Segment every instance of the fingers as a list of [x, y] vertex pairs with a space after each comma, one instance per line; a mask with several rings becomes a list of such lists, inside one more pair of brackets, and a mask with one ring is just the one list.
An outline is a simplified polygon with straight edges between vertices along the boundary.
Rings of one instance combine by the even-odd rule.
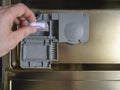
[[29, 22], [35, 22], [36, 20], [36, 19], [32, 11], [25, 6], [25, 5], [20, 3], [20, 4], [13, 5], [10, 7], [8, 8], [10, 9], [6, 9], [7, 11], [8, 14], [9, 12], [8, 17], [9, 21], [12, 21], [21, 26], [24, 26], [18, 29], [18, 30], [11, 33], [11, 38], [12, 42], [10, 43], [14, 43], [12, 44], [16, 45], [22, 40], [29, 35], [36, 32], [36, 29], [32, 27], [27, 26], [25, 26], [29, 24]]
[[19, 19], [17, 17], [14, 22], [15, 22], [15, 24], [19, 25], [20, 23]]
[[22, 40], [29, 35], [36, 32], [36, 29], [35, 28], [26, 26], [27, 27], [23, 27], [12, 33], [11, 37], [12, 36], [11, 40], [12, 38], [13, 40], [12, 44], [13, 43], [16, 45]]
[[[32, 27], [28, 26], [25, 25], [28, 25], [29, 22], [36, 22], [36, 19], [32, 11], [25, 6], [26, 5], [20, 4], [16, 4], [18, 5], [14, 5], [0, 8], [0, 38], [1, 36], [0, 40], [1, 44], [0, 45], [1, 46], [0, 51], [0, 56], [4, 55], [5, 54], [12, 49], [22, 40], [29, 35], [36, 32], [36, 29]], [[19, 25], [23, 24], [22, 25], [22, 27], [15, 31], [13, 31], [11, 30], [14, 22]], [[3, 27], [5, 28], [2, 28]]]
[[9, 12], [8, 16], [11, 17], [12, 20], [15, 21], [15, 19], [19, 17], [23, 19], [26, 19], [31, 22], [35, 22], [36, 20], [35, 16], [31, 10], [23, 4], [19, 3], [20, 4], [13, 5], [9, 8], [8, 9], [8, 14]]
[[30, 23], [26, 20], [25, 20], [21, 22], [21, 26], [24, 27], [22, 26], [26, 26]]
[[20, 18], [16, 18], [14, 22], [16, 22], [14, 23], [22, 27], [25, 26], [29, 25], [29, 23], [26, 19], [20, 20]]

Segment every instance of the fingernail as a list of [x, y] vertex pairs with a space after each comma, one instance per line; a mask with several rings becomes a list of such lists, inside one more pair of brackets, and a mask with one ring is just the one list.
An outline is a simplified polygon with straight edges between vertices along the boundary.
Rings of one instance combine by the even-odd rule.
[[29, 25], [28, 21], [25, 21], [23, 24], [23, 26], [28, 26]]

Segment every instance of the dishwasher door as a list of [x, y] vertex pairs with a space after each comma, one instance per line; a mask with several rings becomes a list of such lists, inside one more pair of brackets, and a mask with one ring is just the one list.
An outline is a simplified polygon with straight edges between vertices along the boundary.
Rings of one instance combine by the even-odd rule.
[[[51, 68], [21, 68], [20, 65], [20, 60], [21, 44], [18, 44], [15, 49], [11, 51], [8, 55], [4, 56], [2, 61], [2, 89], [5, 90], [102, 90], [119, 90], [120, 82], [120, 9], [120, 1], [118, 0], [99, 0], [95, 1], [95, 0], [91, 1], [87, 0], [73, 0], [69, 1], [65, 0], [53, 0], [49, 1], [39, 0], [4, 0], [2, 1], [3, 5], [8, 5], [16, 3], [21, 2], [27, 5], [32, 11], [36, 13], [37, 12], [48, 14], [55, 13], [79, 13], [83, 14], [84, 13], [88, 15], [89, 17], [89, 39], [87, 42], [83, 43], [82, 42], [74, 45], [71, 45], [67, 43], [63, 42], [57, 42], [57, 49], [55, 49], [57, 54], [58, 60], [54, 61], [52, 61], [51, 66]], [[56, 39], [58, 36], [59, 38], [59, 33], [55, 32]], [[16, 26], [14, 26], [13, 29], [16, 29]], [[34, 42], [34, 40], [31, 41]], [[44, 46], [42, 49], [43, 50]]]

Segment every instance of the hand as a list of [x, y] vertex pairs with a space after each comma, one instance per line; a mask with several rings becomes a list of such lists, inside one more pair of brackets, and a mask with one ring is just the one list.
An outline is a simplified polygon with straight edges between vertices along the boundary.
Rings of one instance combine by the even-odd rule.
[[[36, 29], [34, 27], [26, 26], [29, 22], [36, 22], [36, 19], [32, 11], [29, 9], [23, 4], [19, 3], [19, 4], [3, 7], [0, 7], [0, 57], [6, 54], [11, 50], [14, 49], [17, 44], [23, 39], [29, 35], [36, 32]], [[11, 30], [14, 23], [20, 26], [21, 26], [18, 30], [14, 31]]]

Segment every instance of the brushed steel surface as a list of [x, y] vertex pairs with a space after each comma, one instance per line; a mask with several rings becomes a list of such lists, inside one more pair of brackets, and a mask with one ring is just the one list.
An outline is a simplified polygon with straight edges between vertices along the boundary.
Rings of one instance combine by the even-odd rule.
[[78, 81], [76, 80], [83, 81], [89, 81], [93, 80], [100, 81], [120, 81], [120, 71], [15, 71], [14, 73], [16, 74], [10, 78], [13, 79], [21, 79], [26, 80], [24, 79], [31, 80], [39, 80], [54, 81], [70, 81], [68, 80], [72, 81], [70, 80]]
[[[63, 71], [45, 70], [47, 71], [35, 70], [29, 71], [25, 70], [21, 70], [17, 68], [16, 67], [19, 66], [19, 50], [18, 48], [14, 50], [13, 51], [13, 55], [8, 57], [7, 60], [5, 78], [4, 90], [49, 90], [98, 90], [102, 90], [100, 89], [107, 90], [119, 90], [120, 82], [120, 71]], [[57, 64], [64, 63], [72, 64], [77, 63], [77, 64], [82, 63], [88, 63], [115, 64], [119, 64], [120, 62], [120, 15], [120, 11], [118, 10], [93, 10], [65, 11], [60, 11], [54, 10], [52, 11], [45, 11], [48, 12], [73, 12], [88, 13], [90, 18], [90, 40], [86, 43], [82, 43], [75, 45], [68, 45], [64, 43], [59, 43], [59, 62], [57, 62]], [[9, 62], [10, 59], [12, 59], [12, 62]], [[13, 69], [12, 66], [15, 66]], [[82, 67], [78, 67], [80, 68], [82, 69]], [[58, 69], [56, 70], [60, 70], [62, 69]], [[74, 64], [73, 67], [71, 68], [74, 68]], [[11, 54], [12, 53], [8, 54], [11, 55]], [[74, 70], [76, 69], [71, 69]]]
[[9, 83], [11, 89], [10, 90], [42, 90], [119, 90], [120, 82], [120, 71], [88, 71], [58, 71], [56, 72], [22, 72], [16, 72], [16, 77], [11, 78], [11, 81], [10, 79]]
[[[83, 43], [75, 45], [69, 46], [71, 45], [63, 44], [59, 44], [59, 58], [61, 63], [120, 63], [120, 11], [118, 10], [87, 10], [83, 11], [72, 11], [74, 12], [87, 13], [89, 15], [90, 21], [90, 38], [88, 42], [89, 43]], [[71, 11], [66, 11], [69, 12], [73, 12]]]
[[119, 90], [120, 82], [111, 81], [107, 82], [109, 81], [35, 81], [19, 80], [15, 80], [11, 81], [11, 85], [13, 87], [9, 90]]
[[[119, 90], [120, 82], [120, 71], [51, 71], [47, 70], [43, 71], [39, 70], [31, 70], [33, 71], [22, 70], [18, 69], [19, 63], [19, 52], [18, 48], [14, 50], [13, 51], [14, 55], [10, 56], [11, 52], [5, 60], [3, 65], [5, 65], [4, 67], [5, 71], [3, 80], [4, 90]], [[86, 10], [68, 11], [53, 10], [44, 12], [73, 12], [88, 13], [90, 17], [90, 39], [88, 43], [83, 43], [72, 46], [62, 43], [59, 44], [59, 62], [56, 64], [62, 63], [66, 63], [70, 64], [77, 63], [88, 63], [115, 64], [119, 64], [120, 62], [120, 14], [120, 10]], [[3, 5], [9, 5], [11, 2], [11, 0], [3, 0]], [[20, 1], [18, 0], [12, 0], [13, 1]], [[9, 61], [12, 59], [12, 62]], [[12, 65], [13, 66], [15, 67], [13, 69]], [[113, 4], [111, 4], [112, 8]], [[62, 69], [58, 69], [56, 70], [60, 70]], [[73, 67], [71, 68], [74, 68], [74, 64]], [[82, 70], [82, 67], [78, 67], [81, 68]], [[101, 68], [103, 67], [98, 67]]]
[[[89, 30], [90, 34], [89, 41], [86, 43], [82, 43], [75, 45], [69, 45], [65, 43], [59, 43], [58, 48], [58, 52], [59, 62], [56, 63], [93, 63], [110, 64], [116, 64], [120, 63], [120, 10], [39, 10], [42, 12], [48, 12], [46, 13], [55, 12], [59, 12], [64, 13], [62, 12], [73, 13], [75, 12], [80, 13], [87, 13], [89, 16], [89, 21], [90, 27], [89, 25], [90, 32]], [[18, 54], [16, 55], [16, 49], [12, 52], [14, 52], [13, 56], [12, 57], [13, 62], [16, 62], [16, 58], [19, 60], [19, 49], [17, 49], [18, 50], [17, 52]], [[33, 9], [33, 11], [37, 11], [37, 9]], [[17, 61], [18, 62], [20, 61]]]
[[[73, 12], [88, 13], [90, 18], [90, 40], [86, 43], [82, 43], [75, 45], [68, 45], [64, 43], [59, 43], [59, 62], [54, 62], [54, 64], [58, 65], [63, 63], [71, 64], [69, 68], [68, 70], [76, 70], [75, 64], [76, 65], [82, 63], [86, 63], [107, 64], [119, 64], [120, 62], [120, 39], [119, 41], [120, 35], [120, 11], [118, 10], [87, 10], [81, 11], [83, 10], [77, 11], [59, 11], [53, 10], [55, 11], [44, 11], [47, 12]], [[10, 80], [9, 85], [11, 85], [11, 89], [14, 90], [40, 90], [45, 90], [49, 89], [50, 90], [81, 90], [102, 90], [100, 89], [107, 90], [118, 90], [120, 83], [120, 71], [66, 71], [66, 69], [65, 64], [62, 67], [65, 71], [59, 71], [62, 68], [58, 66], [58, 71], [48, 70], [43, 71], [39, 70], [31, 70], [33, 71], [16, 69], [12, 68], [12, 72], [15, 73], [15, 76], [10, 77]], [[19, 59], [19, 50], [18, 48], [12, 52], [15, 52], [12, 56], [13, 64], [11, 65], [18, 67], [15, 65], [19, 65], [17, 63]], [[82, 70], [82, 67], [80, 65], [79, 70]], [[101, 67], [96, 67], [99, 68], [103, 68]], [[15, 53], [17, 52], [18, 54]]]

